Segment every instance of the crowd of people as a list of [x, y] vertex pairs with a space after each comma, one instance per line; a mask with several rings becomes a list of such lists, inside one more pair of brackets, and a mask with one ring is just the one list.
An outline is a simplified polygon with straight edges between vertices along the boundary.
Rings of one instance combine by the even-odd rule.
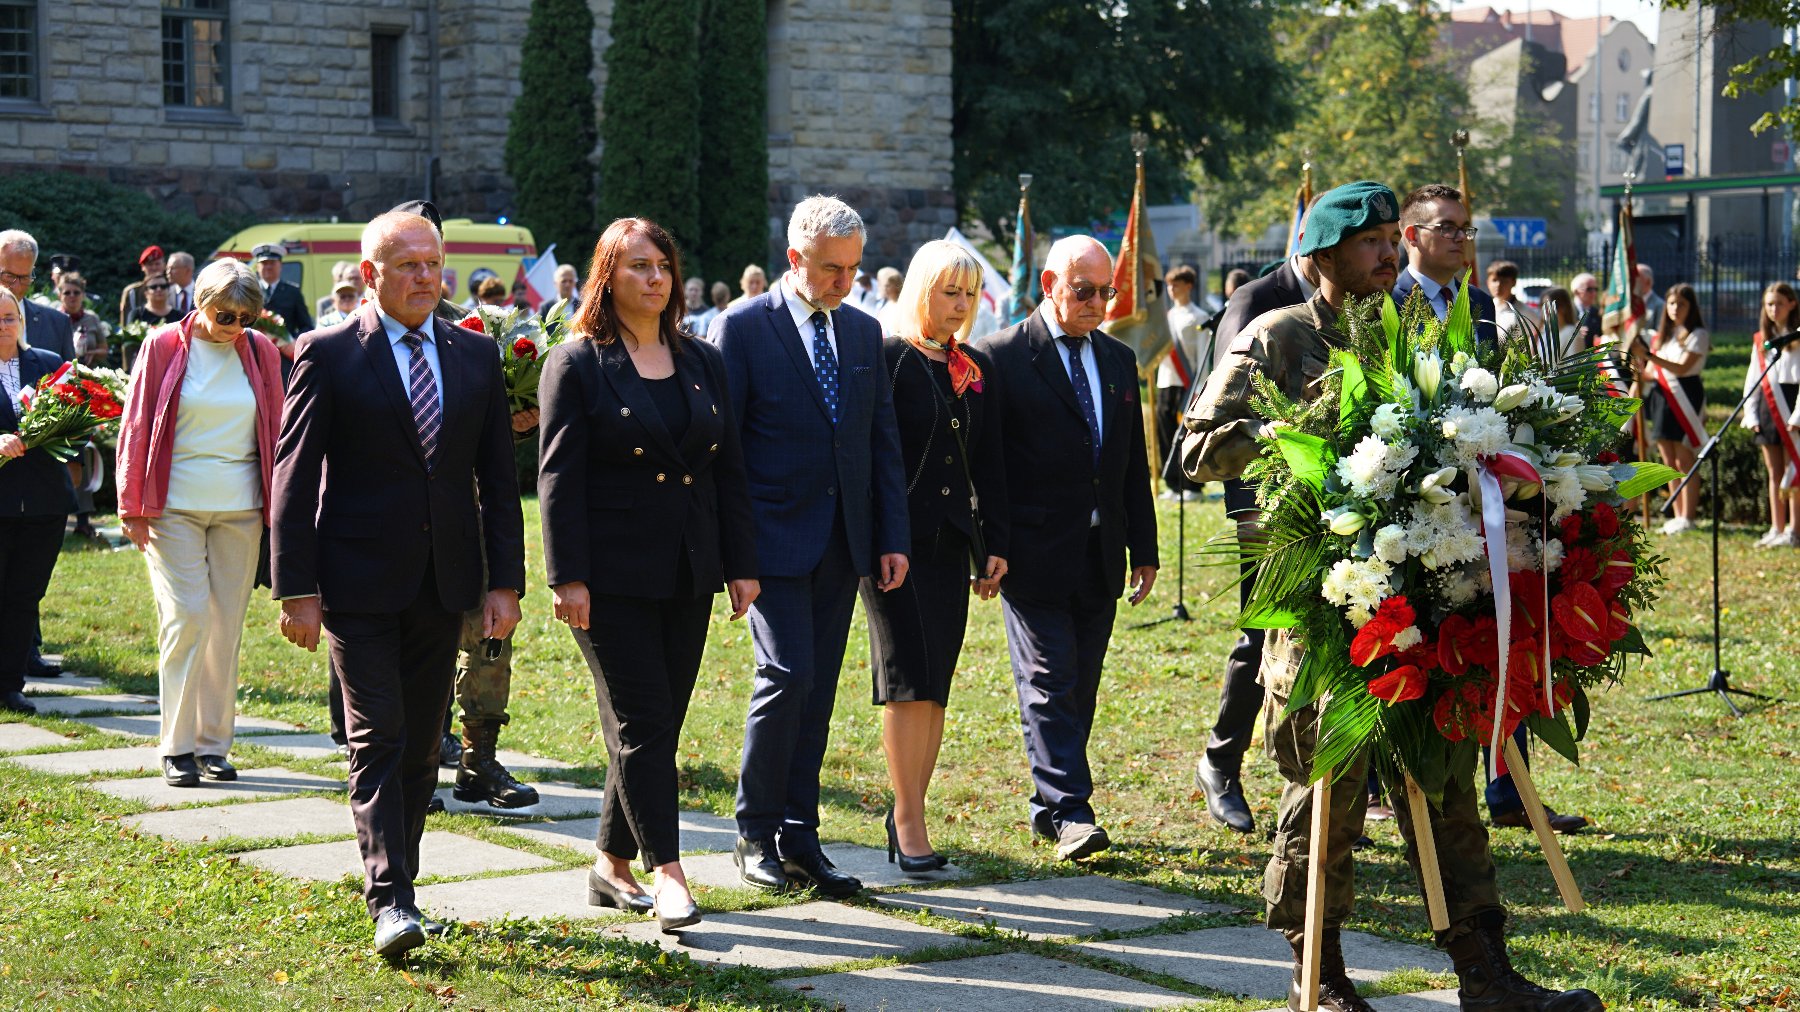
[[[229, 779], [239, 643], [253, 586], [270, 586], [288, 641], [328, 650], [334, 735], [343, 746], [377, 952], [396, 957], [442, 929], [414, 906], [421, 837], [442, 762], [458, 765], [457, 797], [515, 810], [539, 800], [494, 757], [509, 695], [511, 635], [528, 592], [514, 442], [537, 434], [539, 504], [550, 608], [590, 668], [609, 763], [588, 899], [681, 929], [701, 919], [680, 859], [676, 748], [721, 590], [755, 645], [736, 799], [735, 864], [746, 887], [848, 897], [862, 889], [820, 847], [820, 774], [856, 599], [868, 613], [871, 686], [894, 801], [885, 818], [889, 856], [906, 875], [929, 875], [949, 862], [932, 844], [927, 803], [973, 598], [1000, 601], [1031, 782], [1030, 827], [1063, 860], [1082, 860], [1112, 845], [1094, 807], [1088, 745], [1118, 600], [1141, 604], [1157, 580], [1154, 466], [1171, 498], [1197, 498], [1202, 482], [1224, 481], [1227, 515], [1254, 526], [1254, 491], [1237, 479], [1260, 445], [1250, 394], [1258, 375], [1299, 399], [1313, 397], [1346, 296], [1418, 293], [1441, 319], [1459, 293], [1472, 226], [1460, 192], [1437, 184], [1401, 197], [1366, 181], [1326, 192], [1306, 214], [1296, 253], [1259, 279], [1231, 271], [1217, 316], [1200, 307], [1201, 275], [1182, 265], [1164, 277], [1174, 347], [1151, 383], [1159, 455], [1145, 445], [1135, 352], [1101, 330], [1115, 269], [1107, 248], [1084, 234], [1057, 240], [1044, 259], [1041, 303], [1020, 322], [984, 332], [981, 263], [951, 241], [925, 243], [904, 270], [864, 271], [862, 218], [837, 198], [811, 196], [792, 209], [781, 276], [750, 266], [732, 288], [685, 277], [676, 243], [655, 221], [620, 218], [598, 238], [585, 281], [565, 264], [543, 315], [565, 317], [571, 337], [546, 353], [535, 410], [511, 406], [492, 339], [457, 326], [468, 310], [444, 289], [441, 220], [430, 203], [410, 201], [365, 227], [360, 261], [339, 264], [331, 293], [312, 308], [281, 276], [278, 246], [194, 270], [193, 257], [145, 248], [118, 315], [156, 325], [137, 352], [116, 458], [122, 530], [146, 557], [157, 609], [164, 777], [174, 786]], [[37, 244], [21, 232], [0, 235], [0, 455], [25, 459], [0, 476], [0, 706], [30, 713], [20, 682], [35, 651], [37, 614], [75, 498], [69, 470], [16, 436], [19, 393], [68, 359], [109, 354], [76, 263], [56, 263], [58, 311], [23, 297], [36, 272]], [[1300, 645], [1248, 629], [1229, 654], [1216, 723], [1195, 775], [1213, 819], [1242, 834], [1255, 828], [1239, 773], [1259, 718], [1286, 787], [1265, 892], [1271, 925], [1300, 947], [1307, 866], [1312, 712], [1285, 707]], [[1486, 835], [1471, 792], [1430, 809], [1454, 923], [1437, 938], [1455, 960], [1467, 1008], [1598, 1009], [1590, 992], [1549, 992], [1511, 970]], [[1708, 339], [1691, 286], [1676, 285], [1633, 350], [1658, 451], [1673, 465], [1692, 458]], [[1350, 856], [1365, 817], [1394, 816], [1410, 841], [1410, 814], [1385, 807], [1380, 783], [1356, 771], [1332, 789], [1323, 1007], [1367, 1010], [1345, 973], [1335, 934], [1351, 903]], [[1520, 324], [1551, 326], [1571, 352], [1600, 340], [1599, 282], [1585, 273], [1533, 305], [1519, 296], [1516, 265], [1490, 263], [1486, 291], [1467, 285], [1483, 342]], [[1771, 544], [1795, 544], [1796, 505], [1780, 477], [1797, 460], [1790, 412], [1800, 372], [1777, 367], [1747, 418], [1770, 470]], [[1800, 298], [1783, 283], [1764, 294], [1763, 336], [1800, 327]], [[1523, 804], [1504, 775], [1486, 788], [1492, 823], [1524, 826]], [[474, 304], [505, 304], [519, 296], [493, 275], [469, 279]], [[295, 341], [252, 325], [278, 309]], [[1691, 524], [1692, 502], [1681, 502], [1666, 532]], [[1557, 830], [1578, 831], [1586, 820], [1548, 812]]]

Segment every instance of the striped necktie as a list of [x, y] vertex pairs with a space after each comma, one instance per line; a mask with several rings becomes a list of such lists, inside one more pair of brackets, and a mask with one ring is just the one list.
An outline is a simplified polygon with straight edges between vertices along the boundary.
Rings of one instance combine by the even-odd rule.
[[434, 377], [422, 351], [423, 335], [417, 331], [408, 331], [402, 339], [410, 350], [409, 375], [409, 397], [428, 471], [434, 468], [442, 420], [441, 405]]

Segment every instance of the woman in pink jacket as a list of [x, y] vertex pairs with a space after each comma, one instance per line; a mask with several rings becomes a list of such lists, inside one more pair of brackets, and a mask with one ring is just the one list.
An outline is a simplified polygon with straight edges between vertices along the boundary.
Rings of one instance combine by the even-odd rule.
[[237, 772], [226, 758], [233, 740], [239, 645], [267, 522], [272, 469], [283, 401], [278, 352], [265, 336], [247, 326], [262, 313], [262, 290], [255, 272], [234, 258], [211, 263], [195, 280], [195, 311], [151, 334], [137, 357], [118, 446], [119, 510], [125, 534], [146, 556], [158, 613], [162, 768], [167, 784], [192, 787], [202, 779], [234, 781]]

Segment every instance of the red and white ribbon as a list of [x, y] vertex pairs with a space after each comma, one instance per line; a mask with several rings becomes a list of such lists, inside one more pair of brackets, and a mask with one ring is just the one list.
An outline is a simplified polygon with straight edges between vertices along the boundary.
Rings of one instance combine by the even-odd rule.
[[1671, 377], [1663, 367], [1652, 361], [1647, 363], [1647, 370], [1657, 383], [1674, 410], [1678, 422], [1684, 433], [1686, 442], [1694, 449], [1700, 448], [1706, 437], [1706, 431], [1701, 414], [1688, 398], [1677, 378]]
[[[1496, 626], [1496, 660], [1493, 673], [1496, 683], [1488, 761], [1490, 781], [1501, 775], [1502, 753], [1506, 708], [1508, 704], [1508, 665], [1511, 641], [1512, 599], [1506, 540], [1504, 491], [1500, 482], [1500, 477], [1511, 477], [1524, 482], [1541, 484], [1542, 477], [1527, 459], [1515, 453], [1503, 452], [1483, 459], [1473, 476], [1481, 491], [1481, 510], [1487, 557], [1495, 604]], [[1544, 665], [1545, 699], [1550, 697], [1550, 668], [1547, 657]], [[1546, 579], [1548, 567], [1541, 567]]]
[[1771, 412], [1773, 423], [1786, 454], [1786, 468], [1781, 480], [1782, 488], [1800, 487], [1800, 452], [1793, 433], [1787, 423], [1791, 413], [1791, 407], [1779, 385], [1770, 378], [1764, 342], [1755, 338], [1752, 342], [1754, 357], [1753, 368], [1760, 377], [1762, 395]]

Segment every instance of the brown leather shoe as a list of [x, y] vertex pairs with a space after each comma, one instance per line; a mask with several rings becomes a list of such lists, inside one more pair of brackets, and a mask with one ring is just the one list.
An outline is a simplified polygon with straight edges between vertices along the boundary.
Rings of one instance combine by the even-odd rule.
[[[1590, 824], [1584, 816], [1558, 813], [1546, 805], [1545, 810], [1549, 825], [1554, 832], [1567, 835], [1581, 832]], [[1492, 823], [1495, 827], [1516, 828], [1530, 828], [1530, 821], [1525, 811], [1521, 810], [1492, 818]]]

